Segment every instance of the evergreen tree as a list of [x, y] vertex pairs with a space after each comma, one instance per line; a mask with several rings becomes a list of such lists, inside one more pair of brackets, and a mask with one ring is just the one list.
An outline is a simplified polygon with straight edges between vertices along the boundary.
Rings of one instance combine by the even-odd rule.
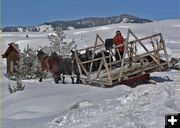
[[18, 78], [15, 80], [17, 81], [16, 84], [17, 85], [11, 86], [9, 82], [8, 89], [11, 94], [17, 91], [23, 91], [25, 87], [26, 86], [22, 84], [22, 80]]
[[73, 40], [70, 42], [69, 43], [65, 42], [63, 43], [62, 50], [62, 55], [70, 55], [71, 54], [71, 50], [76, 50], [77, 48], [77, 46], [74, 40], [74, 37]]
[[40, 71], [39, 73], [40, 66], [38, 62], [39, 62], [36, 57], [36, 50], [31, 48], [31, 46], [30, 48], [28, 44], [27, 46], [28, 47], [24, 49], [23, 53], [20, 54], [20, 59], [17, 63], [19, 64], [17, 65], [19, 66], [15, 67], [17, 71], [17, 74], [16, 74], [18, 78], [25, 79], [31, 79], [35, 78], [39, 75]]
[[55, 33], [51, 35], [48, 35], [48, 38], [50, 42], [50, 46], [49, 48], [46, 46], [41, 49], [47, 53], [50, 53], [55, 52], [60, 55], [64, 56], [65, 55], [70, 55], [72, 49], [76, 49], [77, 47], [75, 43], [74, 39], [70, 42], [66, 42], [65, 39], [65, 35], [62, 29], [63, 28], [57, 27]]
[[65, 35], [63, 31], [62, 32], [62, 28], [58, 27], [57, 27], [54, 34], [50, 35], [48, 35], [48, 38], [50, 42], [50, 51], [58, 53], [60, 55], [64, 54], [63, 53], [63, 52], [62, 48], [64, 44], [63, 40], [64, 42], [65, 36]]

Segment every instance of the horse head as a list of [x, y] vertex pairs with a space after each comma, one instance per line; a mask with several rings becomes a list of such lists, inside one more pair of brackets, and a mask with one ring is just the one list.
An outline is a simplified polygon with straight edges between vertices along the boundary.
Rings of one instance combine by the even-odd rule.
[[74, 60], [76, 59], [75, 54], [78, 56], [79, 56], [79, 53], [76, 51], [71, 50], [72, 55], [71, 53], [71, 59]]
[[52, 52], [51, 56], [57, 56], [59, 55], [55, 52]]
[[88, 49], [86, 49], [86, 51], [85, 55], [87, 60], [93, 59], [92, 58], [92, 54], [93, 54], [92, 50]]
[[37, 50], [37, 56], [39, 61], [41, 61], [43, 58], [44, 57], [48, 55], [41, 50]]

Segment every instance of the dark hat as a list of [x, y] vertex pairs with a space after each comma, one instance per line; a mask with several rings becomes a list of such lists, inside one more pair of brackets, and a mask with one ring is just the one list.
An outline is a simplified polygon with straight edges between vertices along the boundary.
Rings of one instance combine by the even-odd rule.
[[121, 33], [118, 29], [116, 32], [117, 33]]

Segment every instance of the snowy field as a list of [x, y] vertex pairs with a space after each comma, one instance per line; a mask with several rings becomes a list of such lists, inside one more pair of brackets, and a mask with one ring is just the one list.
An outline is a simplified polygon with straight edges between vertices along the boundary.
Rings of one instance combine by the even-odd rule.
[[[158, 81], [156, 85], [152, 84], [141, 85], [134, 88], [122, 85], [111, 88], [104, 88], [96, 87], [80, 84], [70, 84], [71, 81], [69, 77], [66, 84], [55, 84], [53, 79], [48, 79], [40, 83], [38, 79], [32, 80], [24, 80], [23, 83], [26, 86], [24, 91], [11, 94], [9, 94], [8, 88], [8, 84], [14, 85], [15, 81], [10, 81], [2, 74], [6, 72], [5, 62], [4, 58], [1, 62], [2, 75], [1, 86], [2, 97], [1, 101], [2, 105], [2, 128], [164, 128], [165, 120], [165, 115], [171, 113], [176, 113], [180, 112], [180, 72], [175, 70], [163, 72], [156, 72], [151, 74], [151, 78]], [[73, 37], [79, 48], [83, 48], [94, 44], [96, 33], [97, 33], [104, 39], [113, 37], [117, 29], [122, 31], [123, 36], [126, 36], [127, 28], [131, 28], [137, 35], [139, 37], [141, 37], [161, 32], [165, 40], [169, 57], [180, 57], [180, 20], [165, 20], [143, 24], [116, 24], [84, 29], [71, 30], [65, 31], [67, 41], [72, 41]], [[50, 44], [47, 38], [48, 33], [1, 33], [1, 45], [2, 49], [1, 54], [3, 54], [7, 48], [9, 42], [16, 42], [22, 50], [27, 46], [27, 44], [35, 48], [40, 48], [40, 46], [45, 46]], [[29, 38], [24, 37], [28, 34]], [[173, 81], [169, 81], [170, 78]]]

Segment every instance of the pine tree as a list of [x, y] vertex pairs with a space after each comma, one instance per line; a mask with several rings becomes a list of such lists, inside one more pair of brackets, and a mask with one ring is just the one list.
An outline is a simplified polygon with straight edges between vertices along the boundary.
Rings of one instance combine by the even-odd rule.
[[18, 71], [16, 75], [18, 78], [25, 79], [32, 79], [37, 77], [37, 75], [38, 77], [40, 73], [39, 69], [40, 67], [38, 62], [39, 62], [36, 57], [36, 50], [30, 47], [29, 46], [29, 45], [26, 46], [28, 47], [24, 49], [23, 53], [20, 54], [20, 60], [16, 63], [18, 63], [18, 66], [15, 67], [17, 71]]
[[11, 86], [9, 82], [8, 89], [11, 94], [18, 91], [23, 91], [25, 89], [25, 85], [22, 84], [22, 80], [18, 78], [16, 78], [16, 85], [12, 86]]
[[48, 38], [50, 42], [50, 47], [48, 48], [47, 46], [42, 48], [42, 50], [46, 52], [46, 53], [50, 53], [55, 52], [60, 55], [64, 56], [66, 55], [70, 55], [72, 49], [76, 49], [77, 47], [75, 43], [74, 39], [70, 42], [66, 42], [65, 39], [65, 34], [62, 30], [62, 28], [58, 27], [57, 26], [55, 33], [51, 35], [48, 35]]
[[64, 42], [63, 46], [62, 47], [62, 52], [63, 54], [61, 55], [70, 55], [71, 54], [71, 50], [76, 50], [77, 48], [77, 46], [74, 40], [74, 37], [72, 41], [68, 43]]
[[54, 34], [50, 35], [48, 35], [48, 38], [50, 42], [50, 50], [53, 52], [55, 52], [59, 54], [60, 55], [62, 55], [63, 51], [62, 52], [62, 48], [64, 44], [64, 42], [63, 42], [65, 38], [65, 35], [63, 31], [62, 32], [62, 28], [58, 27], [57, 27]]

